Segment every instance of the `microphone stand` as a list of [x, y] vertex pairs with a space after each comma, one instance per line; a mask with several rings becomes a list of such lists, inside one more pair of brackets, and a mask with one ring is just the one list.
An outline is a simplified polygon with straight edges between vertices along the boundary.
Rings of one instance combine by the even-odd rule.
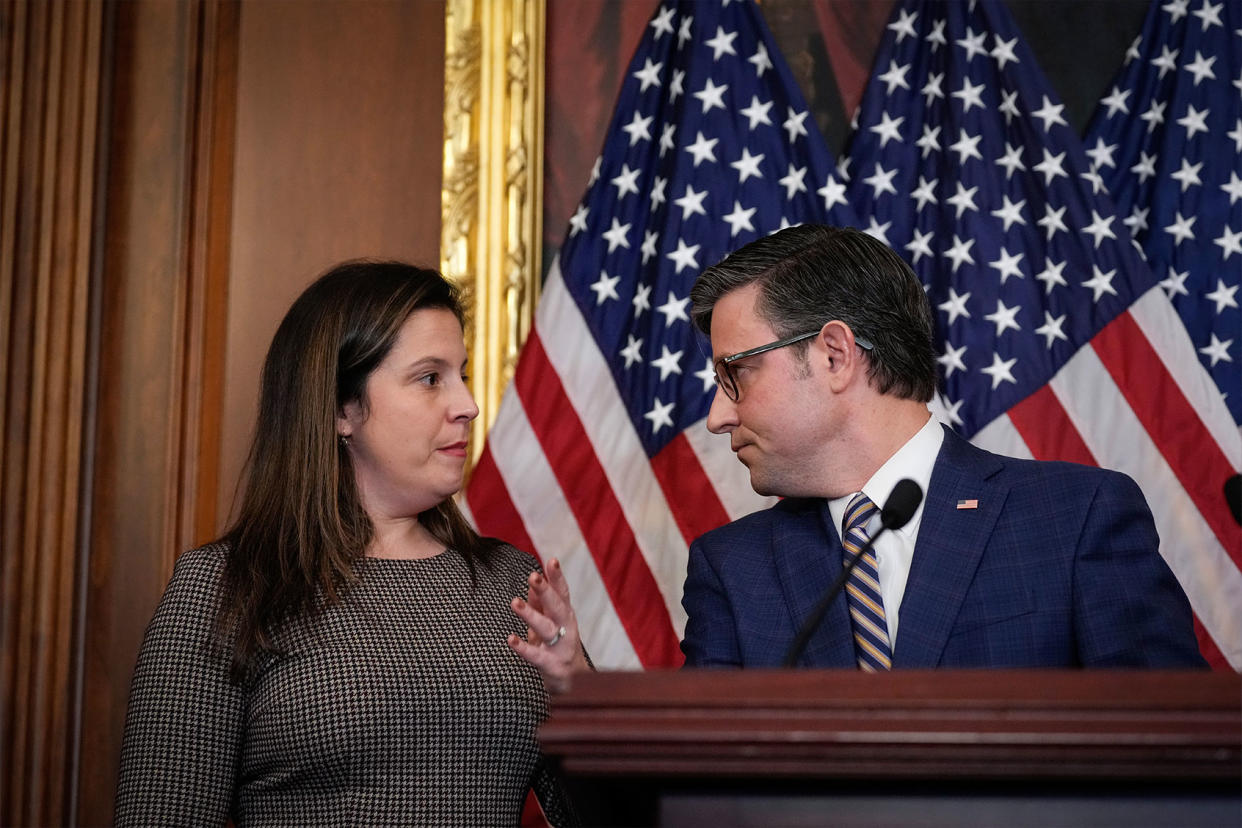
[[897, 529], [906, 525], [917, 509], [923, 497], [922, 489], [911, 479], [901, 479], [894, 487], [880, 515], [880, 528], [843, 567], [842, 572], [801, 626], [781, 665], [786, 668], [793, 667], [804, 651], [811, 637], [822, 621], [830, 605], [843, 590], [850, 575], [864, 554], [872, 549], [877, 539], [888, 529]]
[[850, 575], [864, 554], [871, 550], [875, 542], [888, 527], [883, 525], [845, 565], [837, 579], [824, 595], [801, 626], [782, 663], [782, 668], [792, 668], [803, 653], [812, 635], [818, 628], [832, 603], [843, 590]]

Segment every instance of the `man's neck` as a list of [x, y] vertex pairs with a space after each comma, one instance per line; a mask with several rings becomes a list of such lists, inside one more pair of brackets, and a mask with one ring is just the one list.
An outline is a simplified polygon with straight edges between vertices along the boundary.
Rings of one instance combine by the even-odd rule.
[[825, 496], [831, 499], [862, 490], [863, 485], [927, 423], [930, 415], [925, 403], [908, 400], [895, 400], [885, 397], [857, 412], [854, 421], [859, 426], [849, 435], [848, 450], [841, 453], [849, 466], [838, 465], [837, 473], [826, 484]]

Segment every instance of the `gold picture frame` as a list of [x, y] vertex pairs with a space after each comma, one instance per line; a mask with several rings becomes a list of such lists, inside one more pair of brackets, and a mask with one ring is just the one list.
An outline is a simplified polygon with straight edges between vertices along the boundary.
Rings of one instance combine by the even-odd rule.
[[470, 466], [476, 464], [532, 322], [540, 287], [546, 0], [446, 0], [444, 135], [440, 264], [443, 274], [461, 288], [467, 311], [466, 340], [471, 359], [471, 388], [480, 409], [471, 433]]

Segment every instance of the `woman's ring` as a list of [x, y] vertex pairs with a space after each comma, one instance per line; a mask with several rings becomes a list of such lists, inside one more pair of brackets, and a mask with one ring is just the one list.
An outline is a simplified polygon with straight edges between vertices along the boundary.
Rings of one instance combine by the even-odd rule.
[[545, 643], [550, 647], [556, 645], [566, 633], [565, 627], [561, 626], [551, 638]]

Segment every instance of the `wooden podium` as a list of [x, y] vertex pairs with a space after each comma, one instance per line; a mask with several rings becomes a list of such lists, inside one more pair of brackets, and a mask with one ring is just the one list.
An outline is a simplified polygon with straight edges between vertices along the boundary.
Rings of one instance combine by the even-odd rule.
[[797, 826], [962, 825], [1242, 825], [1242, 678], [1235, 674], [1109, 671], [913, 671], [874, 675], [851, 671], [699, 671], [591, 674], [580, 678], [571, 692], [554, 700], [552, 715], [539, 732], [546, 752], [559, 765], [585, 825]]

